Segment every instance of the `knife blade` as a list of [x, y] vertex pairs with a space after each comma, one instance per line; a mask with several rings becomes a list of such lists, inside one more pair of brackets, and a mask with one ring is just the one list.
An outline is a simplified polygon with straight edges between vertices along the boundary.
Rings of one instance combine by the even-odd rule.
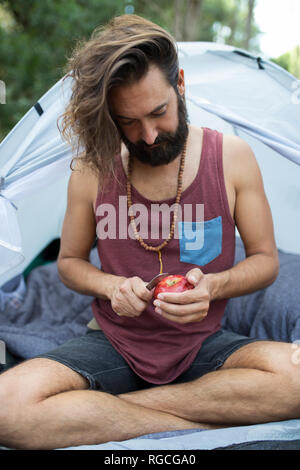
[[160, 281], [165, 278], [165, 277], [169, 275], [169, 273], [163, 273], [156, 275], [146, 286], [146, 287], [148, 290], [152, 290], [158, 283]]

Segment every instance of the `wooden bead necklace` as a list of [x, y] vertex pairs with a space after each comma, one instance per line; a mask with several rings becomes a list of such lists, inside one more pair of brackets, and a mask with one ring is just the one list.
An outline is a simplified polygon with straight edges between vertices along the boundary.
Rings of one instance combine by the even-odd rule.
[[127, 186], [127, 194], [128, 212], [130, 220], [133, 230], [135, 238], [140, 244], [142, 247], [148, 251], [153, 251], [158, 253], [160, 268], [160, 273], [164, 272], [163, 271], [162, 258], [161, 251], [169, 242], [173, 238], [175, 229], [175, 225], [177, 218], [178, 213], [178, 209], [181, 197], [182, 191], [182, 183], [184, 168], [186, 154], [186, 150], [187, 142], [185, 142], [181, 157], [180, 165], [178, 175], [177, 188], [177, 192], [175, 201], [175, 205], [173, 214], [173, 218], [168, 237], [158, 246], [151, 246], [145, 243], [141, 236], [138, 233], [133, 214], [132, 213], [132, 203], [131, 186], [132, 164], [130, 156], [129, 155], [128, 163]]

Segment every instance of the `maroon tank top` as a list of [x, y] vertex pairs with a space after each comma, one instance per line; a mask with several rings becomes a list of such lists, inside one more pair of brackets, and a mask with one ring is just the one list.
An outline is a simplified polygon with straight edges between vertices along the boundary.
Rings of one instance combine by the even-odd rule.
[[[235, 223], [231, 216], [225, 186], [223, 170], [222, 150], [223, 134], [204, 127], [202, 152], [198, 171], [191, 185], [182, 192], [181, 201], [181, 210], [175, 236], [162, 251], [164, 272], [183, 275], [193, 268], [198, 267], [205, 273], [220, 272], [230, 268], [234, 264], [235, 241]], [[157, 384], [169, 383], [189, 368], [205, 339], [220, 329], [220, 324], [227, 300], [212, 301], [206, 318], [200, 322], [179, 324], [166, 319], [155, 312], [152, 301], [139, 317], [132, 318], [118, 315], [112, 310], [110, 301], [97, 298], [92, 305], [94, 317], [108, 339], [136, 373], [145, 380]], [[145, 281], [151, 280], [159, 271], [158, 253], [145, 250], [134, 238], [131, 231], [127, 208], [126, 176], [120, 157], [118, 155], [116, 173], [105, 187], [99, 191], [96, 203], [97, 245], [102, 271], [113, 274], [127, 277], [138, 276]], [[158, 245], [167, 237], [170, 227], [164, 214], [163, 207], [173, 220], [169, 209], [176, 199], [152, 202], [141, 195], [136, 189], [132, 187], [132, 202], [136, 210], [136, 223], [145, 242], [153, 246]], [[159, 232], [159, 225], [165, 230]]]

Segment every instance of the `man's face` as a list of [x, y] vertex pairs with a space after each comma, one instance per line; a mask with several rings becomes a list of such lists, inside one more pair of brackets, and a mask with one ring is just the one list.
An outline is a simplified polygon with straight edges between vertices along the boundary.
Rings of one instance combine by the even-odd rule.
[[170, 85], [157, 67], [152, 66], [144, 78], [132, 85], [117, 88], [112, 92], [111, 102], [114, 119], [119, 129], [120, 135], [131, 156], [148, 165], [155, 166], [170, 163], [180, 154], [188, 134], [187, 112], [183, 96], [183, 75], [181, 75], [177, 93]]

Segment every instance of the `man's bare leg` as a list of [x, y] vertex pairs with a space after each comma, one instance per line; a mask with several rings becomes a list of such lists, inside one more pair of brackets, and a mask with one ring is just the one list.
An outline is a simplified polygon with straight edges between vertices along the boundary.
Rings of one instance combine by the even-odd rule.
[[117, 441], [126, 439], [153, 432], [206, 427], [196, 423], [162, 411], [158, 411], [128, 402], [118, 397], [103, 392], [88, 390], [88, 383], [86, 379], [62, 364], [48, 359], [40, 359], [36, 358], [24, 363], [0, 375], [0, 443], [9, 447], [25, 449], [50, 449], [87, 444], [96, 444], [112, 440]]
[[[55, 448], [86, 444], [92, 444], [115, 440], [123, 440], [152, 432], [207, 427], [198, 423], [211, 423], [211, 428], [226, 424], [246, 424], [300, 417], [299, 391], [300, 387], [299, 367], [291, 362], [291, 344], [262, 342], [248, 345], [233, 354], [225, 363], [222, 369], [211, 373], [190, 383], [157, 387], [116, 397], [106, 393], [87, 390], [88, 382], [77, 373], [57, 362], [45, 359], [33, 359], [6, 372], [0, 376], [0, 443], [9, 447], [24, 448]], [[255, 362], [257, 369], [253, 368]]]
[[249, 344], [233, 353], [219, 370], [205, 375], [201, 378], [189, 383], [168, 385], [120, 395], [120, 397], [130, 402], [176, 415], [188, 420], [214, 424], [241, 425], [296, 418], [300, 418], [300, 365], [293, 364], [291, 344], [276, 342], [260, 342]]

